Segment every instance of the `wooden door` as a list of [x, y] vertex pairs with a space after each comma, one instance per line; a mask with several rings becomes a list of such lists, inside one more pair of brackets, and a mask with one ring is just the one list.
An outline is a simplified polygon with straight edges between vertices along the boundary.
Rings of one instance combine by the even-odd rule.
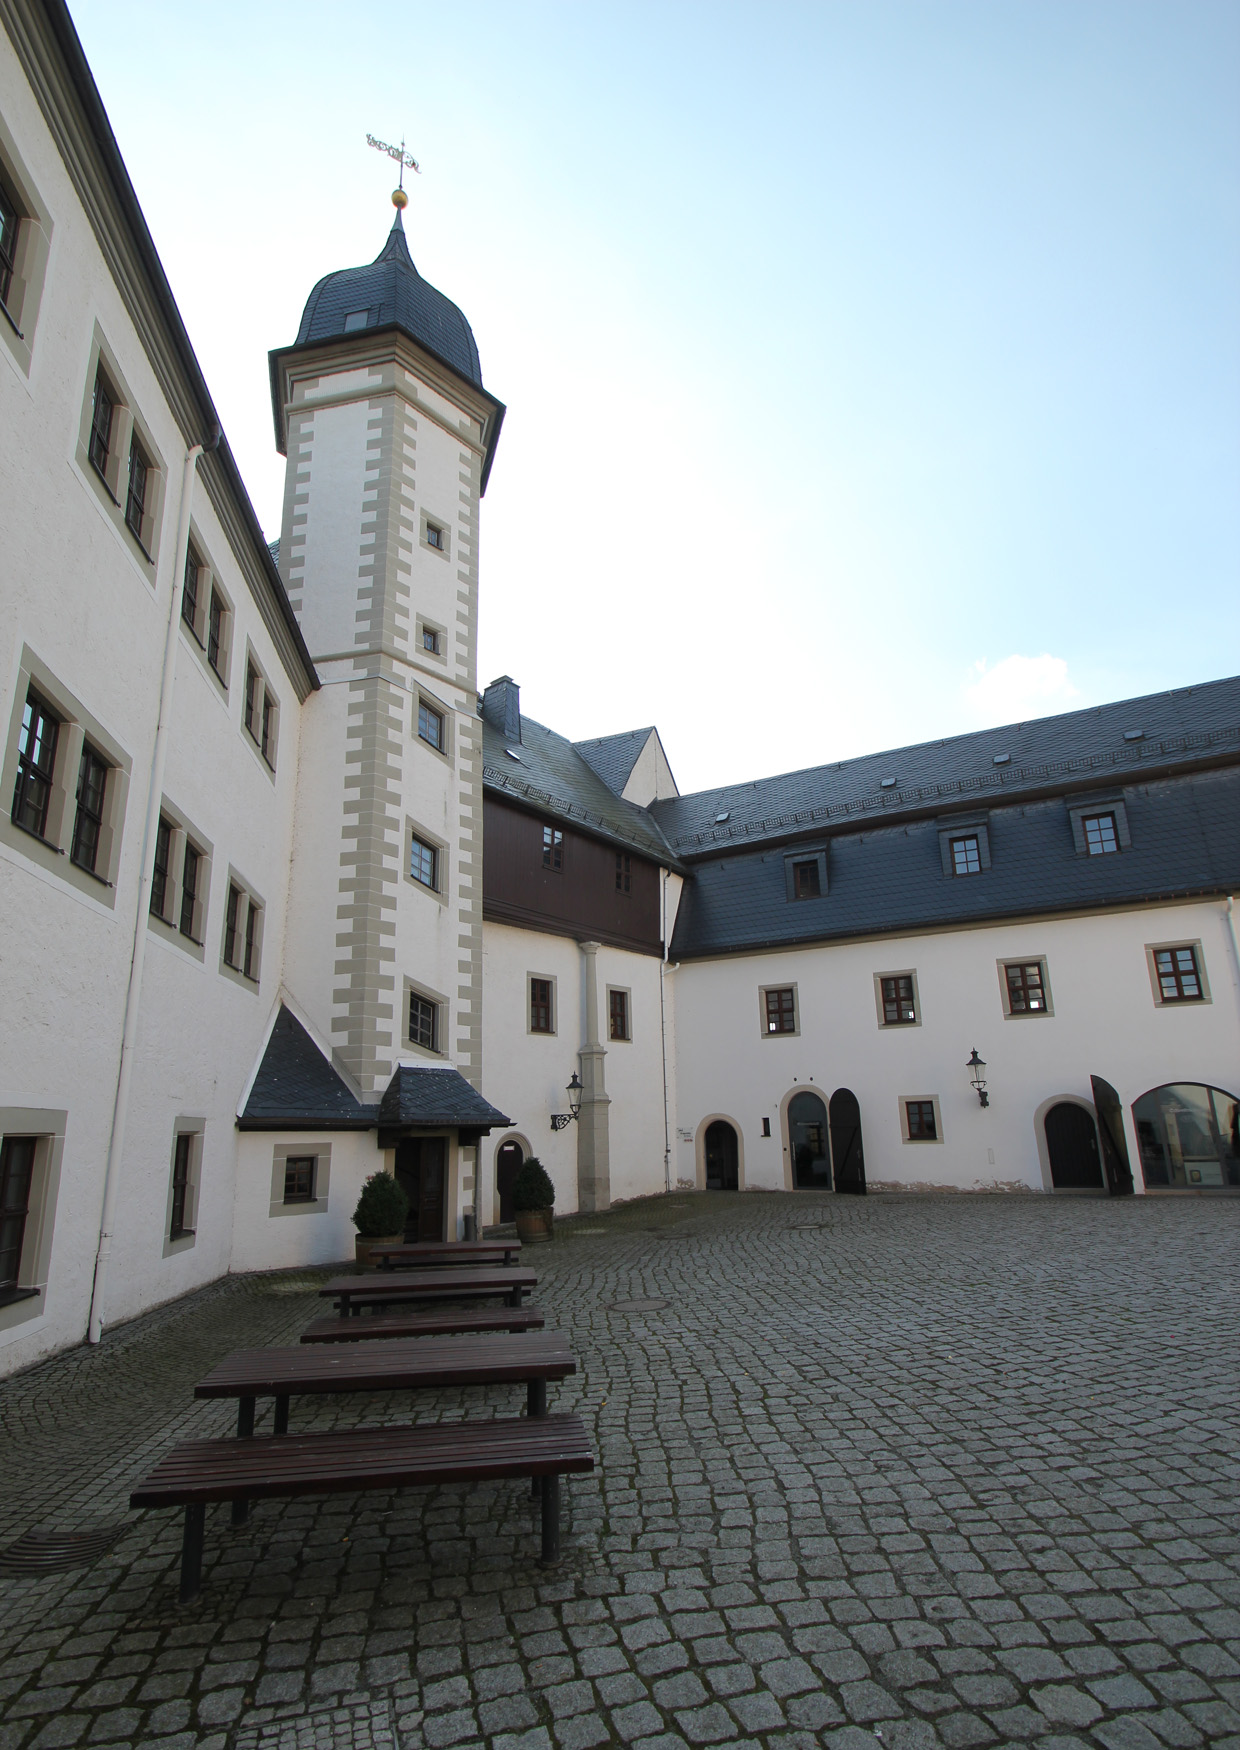
[[1091, 1083], [1098, 1119], [1103, 1165], [1108, 1189], [1112, 1196], [1133, 1194], [1133, 1179], [1124, 1131], [1122, 1107], [1117, 1092], [1110, 1083], [1097, 1076], [1091, 1076]]
[[514, 1219], [515, 1213], [512, 1203], [513, 1184], [524, 1159], [523, 1149], [519, 1143], [511, 1140], [502, 1144], [497, 1153], [496, 1162], [496, 1188], [499, 1201], [499, 1219], [501, 1223], [511, 1223]]
[[838, 1089], [831, 1097], [829, 1104], [829, 1122], [832, 1162], [836, 1192], [842, 1194], [866, 1195], [866, 1187], [859, 1103], [850, 1089]]
[[1091, 1115], [1082, 1107], [1072, 1102], [1059, 1102], [1046, 1113], [1044, 1124], [1054, 1189], [1104, 1189], [1104, 1181], [1097, 1132]]
[[723, 1120], [716, 1120], [708, 1126], [704, 1140], [705, 1166], [705, 1189], [738, 1190], [738, 1145], [736, 1132], [731, 1124]]
[[407, 1242], [439, 1241], [445, 1239], [446, 1168], [446, 1139], [442, 1137], [406, 1138], [398, 1144], [396, 1151], [396, 1176], [410, 1201], [404, 1237]]
[[806, 1092], [795, 1095], [788, 1106], [788, 1129], [792, 1163], [794, 1188], [830, 1190], [832, 1186], [831, 1165], [828, 1140], [828, 1116], [826, 1106], [817, 1094]]

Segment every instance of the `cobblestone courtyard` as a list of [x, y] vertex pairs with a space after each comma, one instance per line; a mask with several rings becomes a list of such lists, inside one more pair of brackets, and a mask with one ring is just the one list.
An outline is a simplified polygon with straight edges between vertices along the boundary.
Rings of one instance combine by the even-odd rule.
[[[0, 1547], [33, 1526], [123, 1523], [122, 1536], [95, 1566], [34, 1580], [0, 1574], [0, 1750], [143, 1744], [170, 1750], [466, 1750], [584, 1750], [595, 1745], [833, 1746], [833, 1750], [1024, 1743], [1125, 1749], [1240, 1744], [1240, 1437], [1236, 1204], [1215, 1201], [952, 1197], [841, 1199], [753, 1195], [663, 1198], [568, 1224], [535, 1259], [549, 1325], [570, 1332], [581, 1372], [551, 1394], [551, 1408], [579, 1409], [594, 1432], [599, 1470], [566, 1483], [566, 1561], [551, 1575], [535, 1566], [537, 1517], [522, 1484], [261, 1504], [234, 1530], [226, 1507], [208, 1510], [205, 1588], [190, 1607], [176, 1603], [180, 1514], [128, 1513], [128, 1488], [173, 1438], [233, 1429], [231, 1405], [193, 1402], [192, 1383], [233, 1346], [292, 1341], [319, 1308], [314, 1274], [233, 1278], [0, 1385]], [[396, 1397], [293, 1401], [293, 1429], [409, 1418], [409, 1400]], [[519, 1413], [524, 1388], [421, 1396], [418, 1418]], [[664, 1298], [665, 1310], [615, 1312], [609, 1302]]]

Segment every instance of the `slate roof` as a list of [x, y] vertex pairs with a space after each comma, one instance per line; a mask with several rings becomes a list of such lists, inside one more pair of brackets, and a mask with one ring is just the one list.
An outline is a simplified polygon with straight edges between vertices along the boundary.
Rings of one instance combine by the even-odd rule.
[[297, 1019], [282, 1004], [271, 1033], [264, 1056], [237, 1127], [244, 1130], [303, 1128], [318, 1129], [369, 1129], [377, 1123], [378, 1107], [360, 1103]]
[[530, 805], [541, 814], [558, 819], [673, 868], [679, 867], [650, 812], [620, 798], [571, 742], [525, 715], [521, 716], [521, 744], [509, 744], [491, 723], [483, 721], [484, 789], [495, 795]]
[[616, 796], [621, 796], [636, 763], [651, 734], [655, 733], [653, 725], [643, 728], [583, 741], [572, 744], [575, 749]]
[[399, 210], [384, 248], [372, 264], [328, 274], [315, 285], [306, 304], [295, 344], [301, 346], [343, 336], [345, 317], [361, 309], [370, 311], [369, 328], [395, 324], [441, 361], [478, 388], [482, 387], [480, 360], [471, 327], [459, 308], [420, 276], [410, 256]]
[[446, 1125], [485, 1129], [510, 1125], [512, 1121], [484, 1099], [458, 1071], [450, 1066], [401, 1066], [397, 1068], [378, 1108], [378, 1123], [381, 1128], [411, 1126]]
[[673, 960], [873, 934], [929, 930], [970, 922], [1228, 893], [1240, 886], [1240, 765], [1148, 782], [1128, 771], [1122, 792], [1131, 835], [1131, 847], [1105, 856], [1081, 856], [1075, 850], [1067, 799], [1057, 797], [1021, 803], [1004, 798], [987, 816], [991, 868], [960, 879], [943, 873], [938, 832], [944, 817], [873, 824], [829, 836], [827, 893], [819, 899], [787, 900], [783, 846], [729, 853], [696, 864], [683, 892], [670, 951]]
[[649, 811], [675, 852], [685, 859], [832, 828], [905, 815], [1002, 804], [1012, 798], [1076, 786], [1141, 782], [1144, 774], [1240, 755], [1240, 678], [1232, 678], [917, 745], [704, 792], [654, 802]]

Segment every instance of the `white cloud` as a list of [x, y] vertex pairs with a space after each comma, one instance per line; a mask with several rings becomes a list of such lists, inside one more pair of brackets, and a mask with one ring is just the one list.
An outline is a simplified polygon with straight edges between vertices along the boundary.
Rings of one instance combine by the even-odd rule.
[[968, 708], [979, 727], [1007, 723], [1074, 709], [1080, 700], [1079, 690], [1069, 682], [1067, 660], [1046, 654], [1035, 657], [1012, 654], [991, 665], [985, 658], [973, 665], [973, 679], [965, 684], [964, 693]]

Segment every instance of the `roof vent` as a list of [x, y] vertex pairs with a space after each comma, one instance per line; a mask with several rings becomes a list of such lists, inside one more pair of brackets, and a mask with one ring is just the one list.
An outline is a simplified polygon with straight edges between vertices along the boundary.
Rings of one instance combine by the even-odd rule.
[[991, 763], [996, 766], [1001, 766], [1010, 763], [1011, 755], [1007, 752], [994, 755]]
[[1139, 728], [1123, 731], [1123, 740], [1127, 742], [1133, 742], [1143, 739], [1145, 733], [1143, 729]]
[[880, 783], [880, 787], [884, 789], [892, 788], [896, 785], [897, 779], [893, 776], [888, 776], [881, 779]]
[[724, 810], [716, 814], [715, 819], [715, 824], [721, 824], [727, 822], [730, 817], [730, 811]]
[[504, 751], [507, 757], [519, 763], [523, 763], [520, 754], [510, 747], [506, 747]]

